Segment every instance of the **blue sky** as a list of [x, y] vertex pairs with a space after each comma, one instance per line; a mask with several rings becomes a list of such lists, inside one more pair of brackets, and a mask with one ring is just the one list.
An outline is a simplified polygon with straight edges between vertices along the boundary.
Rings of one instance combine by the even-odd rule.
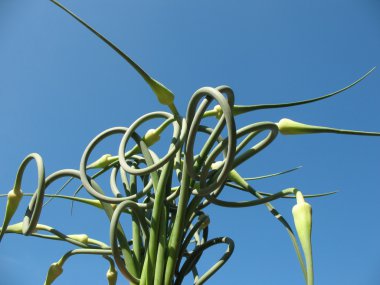
[[[337, 90], [357, 79], [373, 67], [380, 65], [380, 0], [290, 1], [133, 1], [67, 0], [62, 3], [74, 11], [124, 50], [149, 73], [170, 88], [176, 95], [176, 104], [183, 115], [192, 92], [201, 87], [226, 84], [234, 88], [237, 104], [275, 103], [311, 98]], [[37, 152], [43, 156], [47, 175], [62, 168], [78, 168], [81, 155], [88, 142], [102, 130], [115, 126], [127, 126], [144, 113], [163, 109], [142, 79], [113, 51], [62, 11], [48, 1], [0, 0], [0, 158], [0, 192], [5, 193], [10, 190], [19, 164], [28, 153]], [[340, 190], [335, 196], [310, 200], [314, 211], [313, 238], [316, 284], [380, 284], [380, 232], [378, 223], [380, 138], [353, 137], [330, 135], [279, 137], [271, 146], [239, 169], [244, 176], [257, 176], [303, 165], [297, 172], [252, 184], [262, 191], [271, 192], [294, 186], [307, 194]], [[210, 237], [227, 235], [234, 239], [236, 248], [232, 258], [207, 284], [305, 284], [290, 241], [285, 231], [264, 208], [228, 209], [211, 206], [207, 210], [211, 217]], [[379, 68], [360, 84], [335, 98], [301, 107], [256, 112], [237, 119], [238, 128], [257, 121], [278, 121], [284, 117], [307, 123], [343, 128], [380, 131], [380, 72]], [[4, 284], [42, 284], [48, 267], [73, 247], [64, 244], [7, 234], [0, 246], [0, 271]], [[71, 217], [69, 202], [56, 200], [44, 209], [40, 222], [56, 227], [66, 233], [85, 233], [108, 242], [108, 222], [102, 212], [77, 204]], [[65, 266], [64, 273], [54, 284], [105, 284], [106, 261], [95, 257], [73, 257]], [[34, 166], [27, 170], [23, 191], [32, 193], [36, 186]], [[291, 222], [292, 200], [274, 202], [278, 210]], [[96, 150], [98, 154], [118, 151], [118, 137]], [[224, 249], [220, 247], [210, 251], [210, 260], [206, 258], [201, 268], [205, 269]], [[13, 221], [20, 222], [28, 201], [26, 197]], [[0, 212], [4, 211], [5, 199], [0, 201]], [[120, 278], [118, 285], [127, 283]]]

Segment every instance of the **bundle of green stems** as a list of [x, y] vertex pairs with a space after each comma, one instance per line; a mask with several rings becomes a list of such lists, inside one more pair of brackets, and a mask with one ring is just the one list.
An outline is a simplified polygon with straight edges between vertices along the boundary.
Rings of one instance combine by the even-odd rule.
[[[365, 78], [372, 70], [351, 84], [335, 92], [316, 98], [289, 103], [254, 105], [236, 105], [233, 91], [229, 86], [205, 87], [197, 90], [190, 99], [185, 117], [179, 113], [174, 101], [175, 95], [162, 84], [150, 76], [128, 56], [102, 35], [58, 2], [52, 1], [101, 39], [131, 65], [149, 85], [160, 103], [168, 108], [169, 112], [159, 111], [146, 114], [137, 119], [128, 127], [116, 127], [108, 129], [97, 135], [88, 145], [82, 155], [79, 169], [63, 169], [46, 176], [42, 157], [35, 153], [28, 155], [20, 165], [13, 188], [7, 195], [7, 206], [1, 231], [0, 240], [7, 232], [68, 242], [77, 247], [67, 253], [49, 268], [45, 284], [50, 284], [62, 273], [64, 264], [71, 255], [88, 254], [104, 257], [110, 265], [107, 275], [108, 284], [116, 284], [118, 272], [133, 285], [181, 285], [189, 274], [193, 276], [194, 284], [203, 284], [227, 262], [234, 250], [234, 241], [226, 236], [209, 238], [210, 219], [205, 210], [211, 204], [232, 208], [264, 205], [268, 210], [286, 229], [294, 247], [307, 285], [313, 285], [313, 265], [311, 241], [312, 214], [310, 205], [303, 199], [330, 195], [334, 192], [304, 195], [297, 188], [287, 188], [276, 193], [258, 192], [249, 181], [285, 174], [298, 168], [259, 177], [242, 177], [237, 170], [238, 166], [247, 162], [271, 144], [279, 134], [288, 135], [326, 133], [373, 136], [379, 137], [380, 133], [346, 130], [302, 124], [288, 119], [277, 122], [257, 122], [237, 129], [236, 120], [239, 115], [265, 109], [282, 108], [306, 104], [329, 98], [350, 88]], [[110, 222], [109, 242], [93, 239], [84, 234], [69, 235], [47, 225], [39, 224], [39, 219], [46, 197], [57, 199], [68, 199], [104, 210]], [[122, 135], [117, 155], [105, 154], [92, 163], [88, 163], [91, 154], [100, 142], [115, 134]], [[208, 248], [225, 243], [226, 250], [219, 260], [202, 275], [198, 274], [197, 265]], [[297, 202], [293, 209], [296, 235], [288, 222], [273, 206], [271, 201], [281, 198], [291, 198]], [[35, 193], [23, 193], [21, 189], [24, 171], [32, 160], [37, 164], [38, 187]], [[44, 193], [53, 182], [63, 178], [69, 179], [59, 192], [72, 180], [80, 180], [80, 186], [73, 196]], [[166, 154], [161, 158], [150, 148], [160, 141], [162, 133], [170, 127], [174, 130]], [[249, 201], [224, 201], [220, 196], [224, 188], [232, 188], [252, 197]], [[11, 224], [11, 220], [23, 196], [32, 196], [22, 222]], [[110, 174], [110, 182], [108, 192], [101, 188], [95, 179]], [[127, 226], [119, 220], [124, 215], [130, 216], [132, 237], [128, 237], [124, 230]], [[138, 130], [144, 124], [152, 125], [157, 119], [162, 120], [161, 124], [141, 135]], [[81, 198], [76, 195], [82, 189], [86, 190], [92, 198]], [[207, 138], [200, 147], [196, 142], [199, 135]], [[214, 127], [207, 126], [210, 117], [216, 118]], [[93, 176], [87, 173], [91, 168], [98, 170]], [[248, 146], [250, 142], [259, 140], [252, 147]], [[135, 145], [127, 150], [128, 143]], [[122, 182], [122, 187], [117, 183], [119, 178]]]

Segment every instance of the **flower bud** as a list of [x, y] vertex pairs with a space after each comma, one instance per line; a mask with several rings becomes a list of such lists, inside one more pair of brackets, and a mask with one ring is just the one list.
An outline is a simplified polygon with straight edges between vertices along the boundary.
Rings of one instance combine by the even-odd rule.
[[8, 197], [6, 206], [6, 210], [4, 218], [0, 235], [0, 241], [5, 233], [9, 224], [11, 219], [16, 211], [21, 200], [23, 196], [22, 190], [18, 189], [13, 189], [8, 193]]
[[110, 154], [106, 154], [102, 156], [100, 158], [86, 167], [89, 169], [100, 168], [104, 168], [108, 166], [112, 161], [109, 159], [113, 156]]
[[154, 79], [152, 79], [148, 81], [148, 83], [151, 88], [156, 95], [160, 103], [164, 105], [172, 105], [174, 101], [174, 94], [167, 88], [162, 84]]
[[52, 264], [51, 265], [48, 271], [47, 277], [46, 277], [44, 285], [49, 285], [53, 283], [55, 279], [59, 277], [62, 274], [63, 270], [62, 265], [60, 262], [56, 262]]
[[286, 135], [309, 134], [318, 133], [328, 132], [332, 130], [329, 128], [323, 127], [304, 124], [285, 118], [280, 120], [277, 124], [278, 127], [281, 134]]
[[223, 113], [222, 109], [220, 105], [216, 105], [213, 109], [216, 113], [216, 117], [219, 118], [221, 117]]
[[153, 145], [155, 143], [160, 140], [160, 135], [156, 129], [149, 129], [145, 135], [144, 135], [143, 139], [145, 143], [149, 146]]
[[89, 237], [85, 234], [75, 234], [73, 235], [68, 235], [68, 237], [76, 241], [80, 242], [84, 244], [88, 244]]
[[7, 232], [14, 233], [22, 234], [22, 232], [23, 222], [21, 222], [16, 224], [10, 225], [8, 226], [6, 230]]
[[200, 227], [200, 229], [205, 229], [210, 223], [210, 219], [208, 215], [203, 214], [198, 218], [200, 219], [205, 216], [206, 216], [205, 220], [203, 221]]
[[217, 161], [211, 164], [211, 169], [213, 170], [217, 170], [223, 166], [224, 162], [225, 161]]
[[296, 194], [297, 204], [293, 207], [292, 212], [297, 233], [301, 244], [302, 250], [303, 250], [307, 268], [307, 285], [313, 285], [313, 271], [312, 248], [311, 240], [312, 224], [312, 208], [310, 204], [305, 201], [303, 196], [301, 192], [297, 190]]
[[115, 268], [110, 267], [107, 272], [106, 277], [107, 275], [108, 284], [111, 285], [116, 285], [117, 279], [117, 270], [116, 272]]

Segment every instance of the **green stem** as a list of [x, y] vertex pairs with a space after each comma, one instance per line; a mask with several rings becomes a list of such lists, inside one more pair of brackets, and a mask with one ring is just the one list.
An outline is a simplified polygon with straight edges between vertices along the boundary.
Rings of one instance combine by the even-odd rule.
[[171, 285], [173, 280], [175, 268], [178, 261], [177, 259], [179, 255], [180, 246], [182, 239], [184, 224], [186, 213], [186, 209], [189, 199], [190, 195], [190, 191], [189, 187], [190, 183], [190, 178], [187, 173], [186, 161], [184, 162], [182, 172], [181, 187], [178, 205], [177, 211], [174, 223], [172, 232], [170, 236], [168, 248], [168, 257], [165, 270], [164, 285]]
[[159, 241], [157, 254], [157, 258], [155, 266], [155, 268], [154, 285], [162, 285], [164, 280], [165, 264], [166, 250], [167, 236], [166, 238], [167, 232], [167, 226], [168, 212], [167, 208], [164, 204], [163, 206], [164, 206], [163, 210], [161, 214], [160, 222], [159, 235]]
[[[139, 276], [141, 273], [142, 264], [141, 245], [142, 241], [141, 239], [139, 223], [138, 217], [132, 212], [132, 230], [133, 250], [134, 254], [136, 258], [137, 264], [137, 271], [139, 272]], [[130, 175], [130, 187], [131, 195], [135, 194], [137, 193], [136, 176], [134, 175]], [[135, 199], [135, 202], [137, 202], [137, 199]]]

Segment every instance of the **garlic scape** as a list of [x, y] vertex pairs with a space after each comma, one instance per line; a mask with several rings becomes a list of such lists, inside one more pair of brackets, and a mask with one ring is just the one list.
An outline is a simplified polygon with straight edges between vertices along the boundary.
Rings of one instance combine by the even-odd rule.
[[311, 240], [312, 224], [312, 208], [310, 204], [305, 201], [303, 196], [300, 191], [296, 190], [296, 196], [297, 204], [293, 207], [292, 212], [296, 229], [301, 246], [303, 251], [306, 264], [307, 274], [307, 285], [314, 285], [313, 269], [312, 246]]

